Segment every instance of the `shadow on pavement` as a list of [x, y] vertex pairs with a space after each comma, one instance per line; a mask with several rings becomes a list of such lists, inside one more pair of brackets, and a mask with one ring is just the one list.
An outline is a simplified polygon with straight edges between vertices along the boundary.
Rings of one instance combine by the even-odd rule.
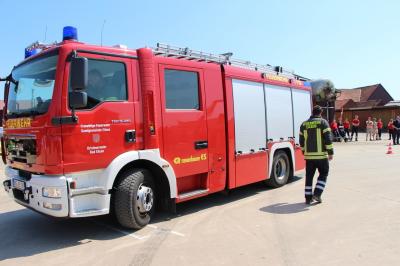
[[[59, 219], [45, 216], [28, 209], [22, 209], [8, 212], [0, 213], [0, 261], [13, 258], [24, 257], [86, 244], [96, 240], [112, 240], [126, 235], [126, 233], [133, 233], [136, 231], [123, 228], [117, 225], [113, 219], [108, 216], [102, 216], [85, 218], [65, 219]], [[227, 193], [217, 193], [201, 198], [182, 203], [177, 205], [177, 214], [173, 214], [164, 212], [156, 216], [152, 222], [155, 223], [172, 219], [178, 216], [183, 216], [204, 210], [211, 207], [220, 206], [234, 202], [244, 198], [253, 196], [265, 191], [273, 189], [267, 187], [262, 183], [257, 183], [235, 189]], [[279, 211], [279, 207], [270, 206], [265, 208], [265, 211]], [[296, 182], [302, 178], [295, 176], [289, 183]], [[110, 230], [111, 226], [115, 230]]]
[[290, 214], [302, 212], [310, 210], [309, 209], [310, 205], [307, 205], [303, 202], [299, 203], [294, 203], [290, 204], [286, 203], [279, 203], [264, 207], [260, 209], [260, 211], [277, 214]]
[[[23, 209], [15, 211], [0, 213], [0, 261], [7, 259], [30, 256], [46, 252], [85, 244], [89, 243], [93, 240], [109, 240], [123, 236], [123, 234], [108, 229], [95, 223], [88, 218], [72, 219], [63, 219], [63, 220], [47, 217], [27, 209]], [[96, 221], [107, 220], [107, 217], [97, 217]], [[111, 220], [104, 223], [112, 224]]]
[[[177, 205], [177, 212], [176, 216], [182, 216], [198, 212], [208, 208], [211, 208], [217, 206], [222, 206], [226, 204], [229, 204], [242, 199], [253, 196], [266, 191], [273, 190], [273, 188], [267, 187], [263, 182], [259, 182], [245, 186], [234, 189], [226, 193], [218, 193], [212, 194], [208, 196], [196, 199], [181, 203]], [[167, 213], [161, 213], [152, 221], [158, 222], [171, 219], [171, 214]], [[289, 180], [287, 185], [294, 183], [302, 179], [302, 176], [294, 176]]]

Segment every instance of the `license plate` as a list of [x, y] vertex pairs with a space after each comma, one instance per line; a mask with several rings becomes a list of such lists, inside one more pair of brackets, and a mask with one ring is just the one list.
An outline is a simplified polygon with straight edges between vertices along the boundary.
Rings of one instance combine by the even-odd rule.
[[25, 189], [25, 183], [24, 181], [16, 180], [14, 178], [13, 183], [13, 187], [19, 190], [24, 191]]

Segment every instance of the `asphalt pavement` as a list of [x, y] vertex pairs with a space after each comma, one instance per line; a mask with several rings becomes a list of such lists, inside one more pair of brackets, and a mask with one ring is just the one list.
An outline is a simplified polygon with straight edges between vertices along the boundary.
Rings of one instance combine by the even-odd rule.
[[359, 142], [335, 143], [335, 157], [332, 163], [322, 204], [308, 206], [304, 204], [304, 179], [299, 174], [287, 185], [278, 189], [270, 189], [259, 183], [234, 190], [228, 195], [220, 193], [178, 205], [177, 215], [163, 213], [142, 230], [132, 231], [121, 228], [106, 216], [81, 219], [53, 219], [31, 211], [13, 202], [1, 188], [0, 195], [0, 265], [209, 265], [400, 265], [400, 175], [398, 166], [400, 162], [400, 146], [393, 146], [394, 154], [386, 155], [388, 140], [365, 142], [362, 135]]

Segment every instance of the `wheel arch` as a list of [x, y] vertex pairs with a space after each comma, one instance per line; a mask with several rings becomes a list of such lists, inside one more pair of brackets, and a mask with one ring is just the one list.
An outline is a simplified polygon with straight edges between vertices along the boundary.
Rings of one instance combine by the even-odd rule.
[[291, 166], [289, 178], [293, 175], [295, 167], [295, 158], [294, 149], [292, 143], [288, 142], [282, 142], [278, 143], [273, 143], [270, 149], [271, 150], [269, 158], [268, 178], [270, 178], [273, 164], [274, 157], [277, 152], [282, 151], [286, 153], [289, 159], [289, 162]]
[[168, 178], [162, 168], [154, 162], [144, 159], [137, 159], [137, 160], [130, 162], [121, 168], [114, 180], [113, 185], [113, 190], [115, 186], [123, 176], [123, 173], [131, 169], [146, 169], [151, 173], [155, 187], [156, 191], [156, 195], [158, 195], [158, 199], [164, 207], [164, 202], [168, 202], [171, 197], [171, 192], [170, 185], [168, 181]]
[[149, 170], [152, 173], [155, 183], [156, 181], [161, 189], [162, 194], [169, 198], [176, 198], [177, 196], [176, 177], [171, 165], [166, 161], [159, 156], [158, 150], [146, 150], [144, 151], [134, 151], [125, 153], [117, 157], [113, 161], [106, 170], [106, 175], [109, 177], [107, 181], [107, 188], [111, 190], [113, 189], [114, 185], [118, 180], [123, 172], [131, 168], [140, 168]]

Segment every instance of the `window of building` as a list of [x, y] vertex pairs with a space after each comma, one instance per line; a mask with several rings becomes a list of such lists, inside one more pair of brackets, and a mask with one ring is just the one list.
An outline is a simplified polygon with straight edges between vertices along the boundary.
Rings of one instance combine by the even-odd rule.
[[197, 72], [186, 71], [166, 69], [165, 72], [165, 83], [166, 105], [166, 109], [193, 109], [200, 110], [199, 95], [199, 77]]

